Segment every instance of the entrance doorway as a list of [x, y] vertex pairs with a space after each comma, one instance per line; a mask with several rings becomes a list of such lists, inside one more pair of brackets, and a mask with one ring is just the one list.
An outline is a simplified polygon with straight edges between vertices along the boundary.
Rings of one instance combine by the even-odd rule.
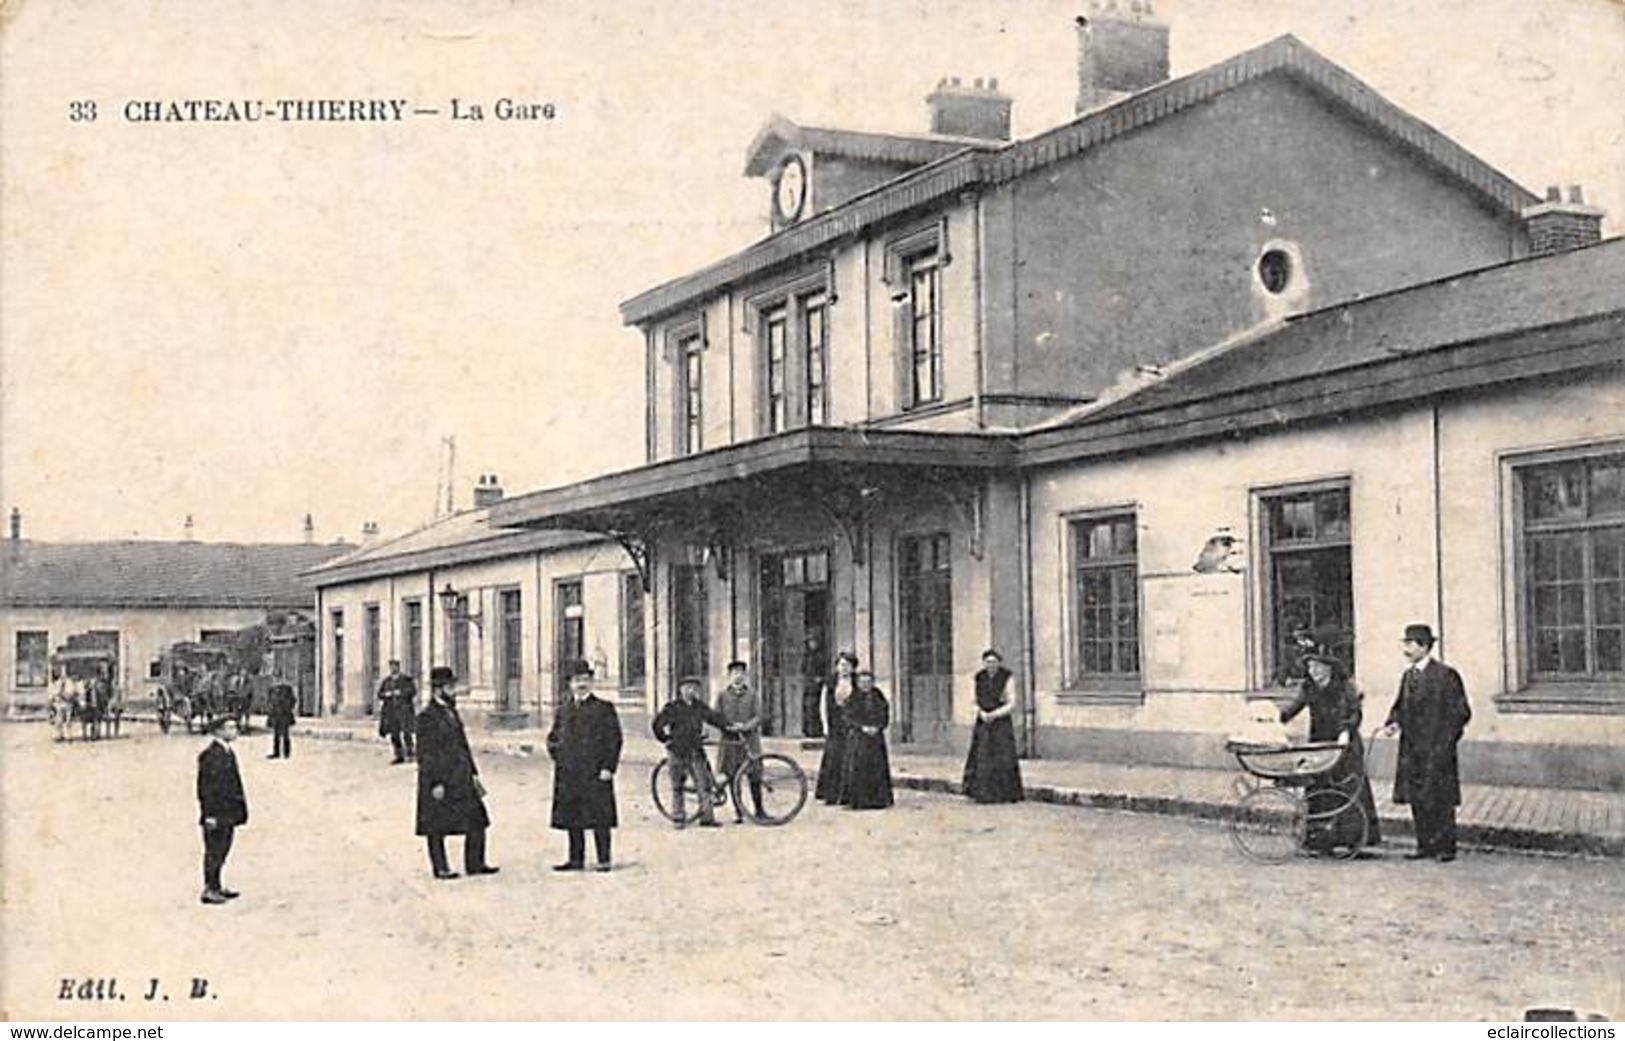
[[829, 550], [821, 548], [763, 556], [759, 570], [762, 615], [761, 661], [757, 670], [764, 707], [764, 734], [823, 737], [818, 704], [823, 681], [832, 667]]
[[899, 594], [903, 650], [896, 732], [899, 742], [929, 745], [946, 745], [952, 716], [953, 670], [951, 540], [947, 532], [903, 539], [900, 548], [900, 585]]

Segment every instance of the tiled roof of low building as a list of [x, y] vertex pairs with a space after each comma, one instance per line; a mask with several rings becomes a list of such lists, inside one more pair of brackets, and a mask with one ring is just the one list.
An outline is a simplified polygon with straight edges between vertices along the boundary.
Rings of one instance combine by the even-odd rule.
[[492, 526], [489, 522], [489, 507], [462, 511], [395, 538], [364, 547], [311, 568], [308, 577], [315, 584], [321, 586], [460, 563], [481, 561], [570, 547], [600, 540], [602, 536], [574, 532], [513, 530]]
[[0, 543], [0, 603], [15, 607], [205, 607], [294, 608], [314, 604], [314, 586], [300, 577], [303, 571], [353, 549], [342, 544], [266, 543], [229, 543], [134, 540], [79, 542], [53, 542], [23, 539]]

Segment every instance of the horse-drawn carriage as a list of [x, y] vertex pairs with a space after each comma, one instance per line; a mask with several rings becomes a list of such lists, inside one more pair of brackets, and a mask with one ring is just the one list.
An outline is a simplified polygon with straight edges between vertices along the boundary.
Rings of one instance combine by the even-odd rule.
[[167, 733], [175, 719], [182, 721], [188, 732], [201, 731], [218, 716], [232, 715], [246, 730], [251, 714], [267, 712], [269, 686], [276, 680], [294, 685], [301, 712], [314, 712], [316, 627], [310, 619], [298, 613], [275, 613], [260, 623], [202, 641], [179, 642], [164, 648], [154, 670], [155, 698], [160, 727]]
[[58, 740], [67, 739], [70, 725], [78, 722], [83, 739], [94, 740], [106, 736], [117, 736], [123, 715], [124, 701], [118, 670], [119, 651], [116, 634], [95, 632], [73, 635], [51, 655], [50, 664], [57, 686], [50, 702], [50, 718]]
[[235, 656], [232, 646], [220, 641], [186, 641], [169, 645], [161, 652], [156, 675], [155, 708], [161, 730], [166, 733], [178, 719], [188, 732], [201, 731], [216, 717], [229, 711], [226, 702], [227, 676], [232, 667]]

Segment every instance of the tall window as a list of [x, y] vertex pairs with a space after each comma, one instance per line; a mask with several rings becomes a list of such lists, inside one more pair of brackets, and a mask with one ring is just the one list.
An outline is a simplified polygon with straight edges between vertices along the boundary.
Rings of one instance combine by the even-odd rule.
[[828, 306], [826, 294], [816, 293], [803, 298], [802, 311], [802, 341], [805, 351], [807, 422], [811, 425], [824, 425], [828, 419], [827, 391], [828, 363], [827, 351], [828, 335]]
[[1140, 673], [1137, 529], [1134, 513], [1080, 519], [1072, 524], [1075, 610], [1074, 630], [1076, 671], [1079, 678], [1135, 677]]
[[47, 631], [17, 631], [15, 635], [15, 684], [18, 688], [47, 686], [49, 679], [49, 639]]
[[423, 605], [420, 599], [411, 599], [403, 602], [403, 645], [401, 653], [404, 673], [415, 678], [421, 675], [423, 656]]
[[521, 591], [517, 589], [504, 589], [499, 592], [500, 621], [499, 676], [499, 703], [504, 710], [517, 711], [520, 705], [522, 677], [522, 646], [523, 636]]
[[635, 571], [622, 574], [621, 603], [621, 687], [627, 689], [642, 689], [645, 684], [647, 668], [645, 634], [645, 597], [641, 576]]
[[1293, 644], [1293, 632], [1305, 628], [1353, 670], [1354, 627], [1351, 560], [1351, 530], [1349, 488], [1342, 486], [1288, 492], [1263, 499], [1269, 575], [1270, 620], [1273, 676], [1280, 683], [1302, 678], [1302, 666]]
[[780, 306], [763, 314], [763, 331], [766, 354], [767, 377], [766, 384], [766, 410], [769, 433], [777, 433], [789, 428], [788, 372], [788, 330], [787, 307]]
[[368, 712], [374, 708], [373, 702], [380, 680], [381, 632], [381, 614], [379, 604], [369, 603], [364, 606], [363, 662], [364, 680], [363, 698]]
[[940, 273], [936, 252], [917, 256], [908, 261], [910, 326], [908, 347], [911, 353], [912, 373], [910, 407], [939, 401], [942, 395], [941, 376], [942, 359], [940, 333]]
[[585, 656], [585, 638], [583, 584], [578, 580], [555, 581], [554, 591], [555, 603], [555, 655], [556, 691], [562, 699], [568, 691], [572, 665]]
[[703, 447], [703, 388], [702, 341], [699, 334], [683, 337], [679, 342], [679, 354], [681, 361], [682, 385], [680, 389], [681, 418], [680, 431], [682, 455], [699, 453]]
[[1625, 453], [1618, 453], [1521, 468], [1523, 565], [1521, 575], [1530, 678], [1562, 680], [1621, 679], [1625, 674]]
[[335, 708], [342, 706], [344, 701], [345, 656], [344, 651], [344, 611], [336, 609], [330, 612], [331, 630], [331, 664], [333, 684], [333, 704]]
[[467, 683], [470, 677], [470, 643], [468, 615], [470, 605], [468, 596], [464, 593], [456, 598], [455, 607], [448, 622], [449, 636], [449, 664], [459, 681]]

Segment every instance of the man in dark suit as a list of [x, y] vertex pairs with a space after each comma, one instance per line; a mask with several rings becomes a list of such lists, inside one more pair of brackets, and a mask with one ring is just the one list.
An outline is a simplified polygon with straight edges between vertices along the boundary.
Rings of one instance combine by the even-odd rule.
[[389, 736], [394, 750], [393, 765], [405, 762], [414, 757], [414, 726], [417, 692], [413, 678], [401, 672], [401, 661], [392, 658], [388, 663], [389, 673], [380, 684], [378, 692], [381, 736]]
[[1399, 731], [1400, 739], [1394, 790], [1395, 804], [1410, 804], [1418, 848], [1408, 859], [1436, 858], [1443, 863], [1456, 859], [1456, 809], [1461, 800], [1456, 746], [1471, 715], [1462, 679], [1456, 670], [1430, 657], [1436, 638], [1428, 625], [1418, 623], [1406, 626], [1401, 647], [1408, 664], [1384, 729], [1387, 735]]
[[445, 843], [446, 835], [465, 835], [464, 866], [468, 876], [495, 874], [499, 869], [488, 864], [485, 857], [486, 830], [490, 822], [483, 800], [485, 794], [456, 705], [452, 686], [456, 678], [451, 669], [439, 665], [431, 670], [431, 699], [417, 718], [418, 787], [416, 833], [425, 837], [434, 878], [445, 880], [459, 877], [449, 867]]
[[247, 824], [248, 808], [236, 757], [230, 746], [238, 734], [238, 724], [232, 716], [220, 716], [211, 722], [212, 739], [198, 757], [197, 788], [204, 848], [203, 867], [205, 884], [201, 899], [204, 904], [222, 904], [241, 895], [223, 886], [220, 875], [232, 846], [235, 828]]
[[615, 706], [594, 696], [592, 688], [594, 671], [587, 661], [576, 662], [570, 681], [570, 697], [558, 710], [546, 744], [554, 763], [554, 786], [551, 827], [569, 832], [568, 860], [555, 866], [556, 871], [581, 871], [585, 865], [585, 830], [593, 830], [599, 872], [611, 871], [611, 829], [618, 824], [613, 782], [622, 746], [622, 734]]
[[273, 750], [268, 759], [291, 758], [291, 745], [290, 730], [295, 718], [295, 695], [292, 685], [278, 677], [271, 685], [268, 692], [268, 724], [273, 732]]

